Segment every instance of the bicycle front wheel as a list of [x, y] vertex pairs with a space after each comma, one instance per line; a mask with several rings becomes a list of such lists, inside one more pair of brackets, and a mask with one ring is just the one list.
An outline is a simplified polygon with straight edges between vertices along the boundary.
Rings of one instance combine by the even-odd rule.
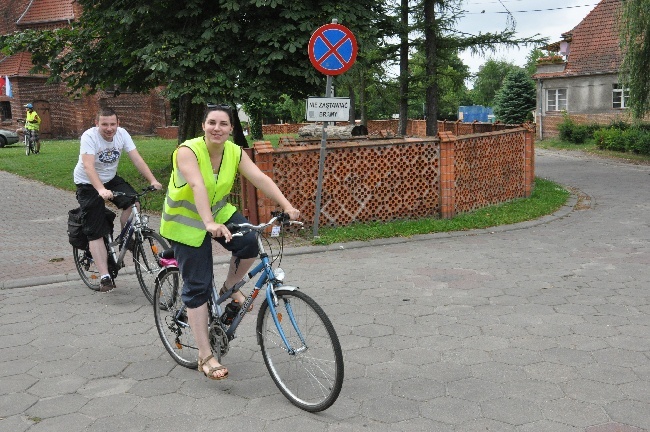
[[73, 255], [76, 268], [84, 284], [94, 291], [99, 291], [101, 276], [89, 251], [90, 250], [73, 247]]
[[187, 311], [181, 299], [182, 285], [182, 279], [178, 269], [173, 267], [162, 270], [156, 279], [153, 300], [154, 316], [157, 329], [162, 342], [165, 348], [171, 356], [178, 364], [191, 369], [196, 369], [198, 365], [198, 347], [195, 341], [187, 319]]
[[133, 254], [133, 258], [136, 274], [141, 288], [148, 301], [153, 304], [153, 291], [155, 279], [161, 268], [158, 253], [170, 248], [168, 242], [161, 236], [155, 232], [147, 230], [142, 232], [142, 243], [136, 241], [134, 245]]
[[25, 143], [25, 153], [28, 157], [30, 153], [30, 144], [28, 140], [26, 140]]
[[341, 390], [344, 373], [342, 350], [332, 323], [317, 303], [303, 292], [278, 289], [275, 293], [278, 299], [276, 314], [279, 325], [291, 347], [287, 348], [281, 337], [266, 299], [262, 304], [258, 313], [257, 330], [258, 340], [266, 366], [273, 380], [280, 390], [293, 404], [306, 411], [315, 412], [325, 410], [335, 402]]

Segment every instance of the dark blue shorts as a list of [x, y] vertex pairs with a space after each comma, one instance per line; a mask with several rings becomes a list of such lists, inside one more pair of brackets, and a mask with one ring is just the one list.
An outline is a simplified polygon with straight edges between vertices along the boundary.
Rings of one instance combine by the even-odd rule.
[[[200, 247], [194, 247], [173, 241], [171, 243], [183, 280], [183, 290], [181, 298], [186, 306], [190, 308], [196, 308], [206, 303], [210, 297], [213, 278], [212, 237], [207, 233]], [[258, 254], [258, 247], [256, 233], [250, 232], [241, 237], [234, 237], [230, 242], [226, 243], [223, 238], [214, 239], [219, 243], [235, 257], [239, 259], [255, 258]], [[237, 211], [226, 223], [243, 223], [249, 221]]]

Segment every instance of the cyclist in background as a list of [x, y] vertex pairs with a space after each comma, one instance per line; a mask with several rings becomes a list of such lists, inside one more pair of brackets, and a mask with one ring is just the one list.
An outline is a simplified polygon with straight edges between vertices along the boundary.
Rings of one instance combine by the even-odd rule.
[[36, 149], [35, 154], [39, 154], [41, 145], [40, 142], [39, 134], [41, 119], [37, 112], [33, 108], [33, 104], [29, 103], [25, 105], [26, 111], [26, 119], [24, 127], [24, 133], [27, 135], [29, 140], [31, 138], [36, 145]]
[[99, 292], [108, 292], [116, 287], [109, 273], [107, 261], [107, 251], [102, 237], [110, 233], [111, 227], [104, 216], [105, 200], [110, 200], [119, 208], [123, 210], [120, 219], [123, 228], [130, 215], [133, 198], [126, 196], [113, 197], [112, 190], [132, 194], [136, 193], [132, 186], [116, 174], [121, 154], [126, 152], [138, 171], [159, 191], [163, 186], [158, 182], [146, 163], [139, 154], [131, 137], [127, 131], [119, 126], [119, 118], [112, 108], [101, 108], [98, 113], [95, 122], [96, 126], [84, 131], [80, 141], [80, 156], [73, 174], [75, 183], [77, 187], [76, 196], [82, 210], [83, 233], [87, 235], [89, 242], [89, 249], [101, 276]]

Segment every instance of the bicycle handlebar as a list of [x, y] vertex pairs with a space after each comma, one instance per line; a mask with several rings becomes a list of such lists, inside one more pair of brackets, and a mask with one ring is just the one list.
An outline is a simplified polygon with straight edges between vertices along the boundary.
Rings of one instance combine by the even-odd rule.
[[138, 198], [149, 193], [149, 192], [156, 191], [156, 188], [151, 185], [143, 189], [143, 192], [138, 193], [134, 194], [126, 193], [118, 191], [111, 191], [114, 197], [117, 196], [126, 196], [134, 198]]
[[[233, 236], [243, 236], [246, 232], [253, 231], [261, 231], [277, 222], [283, 225], [304, 225], [304, 222], [295, 221], [291, 220], [289, 214], [279, 211], [271, 211], [272, 218], [267, 222], [256, 225], [248, 223], [237, 224], [231, 223], [226, 224], [227, 229], [231, 232]], [[241, 232], [242, 229], [247, 231]]]

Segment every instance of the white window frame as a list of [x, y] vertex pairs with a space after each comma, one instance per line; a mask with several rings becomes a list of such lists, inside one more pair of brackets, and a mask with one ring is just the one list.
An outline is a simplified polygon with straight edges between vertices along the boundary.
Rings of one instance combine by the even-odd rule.
[[621, 88], [620, 84], [617, 83], [612, 85], [612, 109], [625, 109], [629, 107], [629, 88]]
[[568, 100], [567, 95], [568, 93], [567, 88], [556, 88], [554, 89], [546, 89], [546, 111], [558, 112], [559, 111], [567, 111], [568, 105]]

